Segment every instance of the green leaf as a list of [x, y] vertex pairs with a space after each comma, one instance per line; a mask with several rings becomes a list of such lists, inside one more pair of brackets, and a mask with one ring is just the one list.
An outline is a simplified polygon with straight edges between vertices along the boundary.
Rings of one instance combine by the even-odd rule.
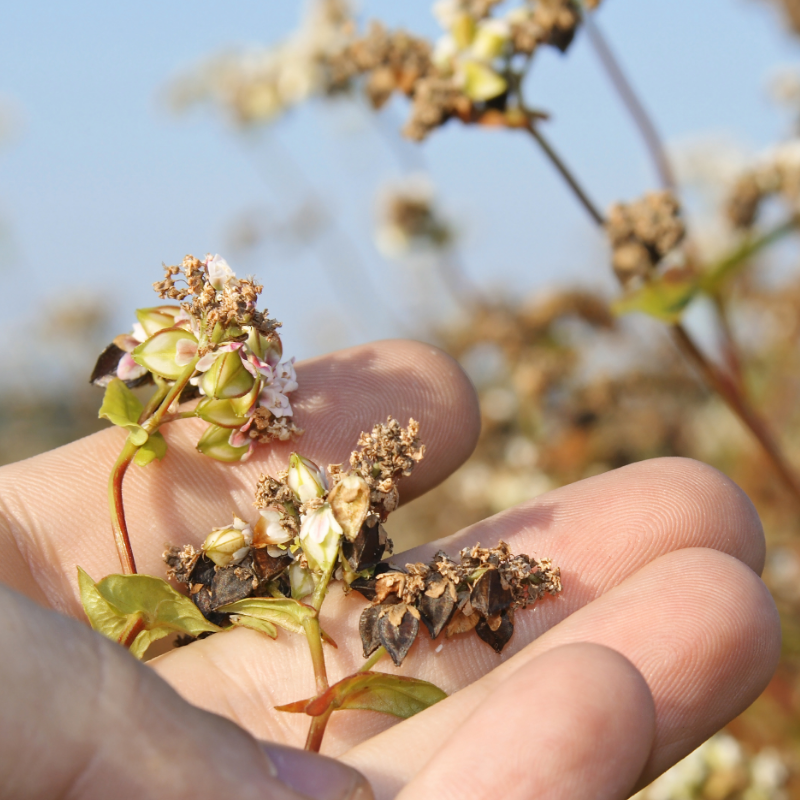
[[203, 390], [208, 397], [216, 399], [230, 399], [247, 395], [253, 388], [256, 379], [245, 367], [239, 352], [235, 350], [220, 355], [215, 359], [211, 367], [204, 373], [201, 383]]
[[679, 322], [684, 311], [698, 291], [698, 285], [692, 281], [664, 281], [648, 283], [639, 289], [616, 300], [612, 305], [612, 311], [618, 315], [634, 312], [642, 312], [665, 322], [672, 323]]
[[78, 579], [81, 602], [93, 629], [105, 635], [115, 641], [119, 641], [121, 637], [129, 626], [128, 616], [122, 613], [107, 601], [105, 597], [100, 593], [91, 577], [78, 566]]
[[132, 444], [139, 446], [147, 442], [148, 434], [138, 423], [138, 419], [143, 409], [143, 405], [133, 394], [123, 381], [118, 378], [114, 378], [108, 383], [98, 417], [108, 419], [112, 424], [127, 429]]
[[176, 363], [177, 344], [182, 340], [190, 341], [197, 345], [197, 338], [190, 332], [180, 327], [173, 327], [160, 330], [135, 348], [131, 355], [136, 362], [150, 371], [168, 380], [176, 380], [183, 372], [186, 366], [181, 366]]
[[145, 629], [135, 638], [129, 649], [130, 653], [137, 659], [142, 660], [149, 646], [154, 642], [169, 635], [173, 632], [170, 628], [162, 627], [151, 629]]
[[230, 619], [233, 625], [252, 629], [258, 631], [267, 635], [274, 639], [278, 634], [277, 628], [271, 622], [254, 617], [250, 617], [242, 615], [233, 615]]
[[233, 447], [229, 442], [232, 430], [211, 424], [201, 437], [196, 446], [200, 452], [216, 460], [224, 462], [235, 462], [241, 460], [249, 451], [249, 446]]
[[377, 672], [364, 672], [352, 675], [331, 686], [326, 692], [314, 698], [276, 707], [276, 710], [294, 713], [305, 713], [311, 716], [320, 716], [329, 709], [336, 710], [358, 709], [375, 711], [403, 718], [411, 717], [447, 697], [447, 693], [430, 683], [412, 678]]
[[139, 466], [145, 466], [155, 459], [161, 460], [165, 456], [167, 449], [167, 445], [166, 441], [161, 433], [156, 432], [150, 435], [148, 439], [142, 447], [138, 450], [134, 459], [135, 463]]
[[303, 622], [314, 618], [318, 615], [314, 608], [299, 601], [289, 598], [264, 598], [248, 598], [231, 603], [221, 607], [215, 610], [224, 613], [230, 613], [260, 619], [281, 627], [295, 633], [304, 633]]
[[781, 224], [759, 237], [751, 237], [747, 239], [731, 252], [709, 267], [700, 278], [701, 289], [711, 295], [717, 294], [727, 280], [741, 270], [746, 267], [751, 258], [770, 245], [798, 229], [797, 219], [793, 217], [789, 220]]
[[[174, 631], [196, 636], [204, 632], [219, 632], [223, 629], [207, 621], [191, 600], [178, 593], [162, 579], [144, 575], [110, 575], [96, 583], [78, 566], [79, 585], [82, 603], [92, 628], [116, 642], [126, 644], [137, 658], [142, 657], [150, 643]], [[129, 641], [136, 628], [141, 628], [132, 641]]]
[[231, 429], [240, 428], [247, 422], [247, 417], [241, 416], [235, 412], [232, 400], [216, 400], [212, 398], [206, 398], [198, 404], [194, 413], [202, 419], [218, 426]]

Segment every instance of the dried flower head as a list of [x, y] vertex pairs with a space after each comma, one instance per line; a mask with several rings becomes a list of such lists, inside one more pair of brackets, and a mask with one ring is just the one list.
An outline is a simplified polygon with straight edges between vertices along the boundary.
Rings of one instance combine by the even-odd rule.
[[609, 210], [606, 228], [612, 248], [612, 264], [617, 275], [625, 285], [635, 278], [647, 279], [660, 260], [681, 242], [685, 234], [685, 227], [679, 215], [681, 205], [670, 191], [650, 192], [641, 199], [631, 203], [617, 203]]
[[763, 201], [770, 196], [778, 196], [786, 202], [792, 213], [800, 212], [800, 140], [794, 139], [772, 148], [761, 155], [754, 167], [741, 175], [735, 183], [727, 200], [725, 209], [728, 219], [735, 228], [748, 229], [755, 223]]
[[[363, 478], [370, 488], [370, 502], [372, 510], [383, 520], [397, 507], [399, 500], [397, 482], [401, 477], [410, 475], [414, 467], [424, 456], [425, 447], [419, 442], [419, 423], [410, 418], [407, 428], [403, 428], [397, 420], [389, 417], [385, 424], [377, 423], [370, 433], [361, 433], [358, 441], [359, 449], [352, 452], [349, 462], [352, 470]], [[341, 465], [330, 465], [333, 479], [342, 473]]]
[[430, 563], [406, 564], [404, 571], [396, 568], [381, 572], [376, 569], [373, 578], [360, 578], [352, 582], [352, 588], [364, 594], [372, 603], [362, 614], [360, 629], [365, 658], [382, 644], [399, 667], [413, 643], [422, 621], [434, 640], [444, 631], [448, 637], [475, 629], [479, 637], [499, 653], [512, 636], [514, 611], [532, 604], [547, 594], [556, 595], [561, 591], [560, 570], [548, 560], [537, 560], [525, 555], [513, 555], [506, 543], [501, 542], [494, 548], [482, 548], [478, 545], [461, 551], [459, 563], [454, 562], [445, 552], [439, 551]]

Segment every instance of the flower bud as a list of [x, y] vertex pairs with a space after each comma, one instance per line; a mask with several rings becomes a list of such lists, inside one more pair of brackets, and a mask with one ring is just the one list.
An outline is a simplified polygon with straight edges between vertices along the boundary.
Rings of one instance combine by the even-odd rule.
[[342, 534], [342, 529], [328, 504], [324, 505], [314, 511], [303, 516], [299, 537], [301, 546], [311, 568], [319, 572], [325, 572], [330, 568], [337, 558]]
[[242, 520], [234, 516], [234, 523], [230, 526], [213, 529], [202, 545], [202, 552], [219, 567], [225, 567], [231, 564], [239, 564], [248, 553], [252, 542], [252, 536], [250, 526]]
[[291, 595], [293, 599], [299, 600], [313, 593], [315, 586], [312, 573], [298, 562], [294, 562], [289, 566], [288, 571], [291, 589]]
[[323, 496], [328, 488], [324, 472], [318, 466], [308, 459], [293, 453], [290, 457], [287, 479], [287, 484], [302, 503], [314, 498]]
[[149, 308], [137, 309], [136, 314], [141, 331], [138, 330], [137, 326], [134, 326], [134, 335], [138, 337], [144, 335], [139, 341], [144, 341], [144, 339], [153, 335], [163, 329], [175, 326], [176, 322], [176, 316], [182, 309], [178, 306], [171, 306], [167, 305]]
[[207, 256], [206, 266], [207, 266], [209, 282], [216, 290], [221, 290], [226, 283], [232, 279], [235, 279], [235, 274], [226, 261], [217, 254], [213, 256]]

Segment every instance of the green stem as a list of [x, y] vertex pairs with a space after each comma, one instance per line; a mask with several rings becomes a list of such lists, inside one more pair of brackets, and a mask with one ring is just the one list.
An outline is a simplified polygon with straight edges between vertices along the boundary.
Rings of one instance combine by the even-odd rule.
[[169, 385], [162, 378], [156, 378], [157, 385], [157, 389], [150, 398], [140, 414], [138, 421], [140, 425], [153, 414], [169, 391]]
[[[123, 483], [124, 477], [139, 448], [128, 439], [111, 471], [108, 490], [113, 532], [123, 574], [136, 574], [137, 570], [128, 532], [124, 509], [123, 492]], [[171, 388], [164, 392], [166, 385], [160, 386], [154, 396], [159, 398], [159, 405], [149, 418], [140, 423], [149, 435], [155, 433], [171, 405], [179, 396], [194, 373], [196, 364], [199, 359], [195, 358], [183, 371]], [[147, 408], [155, 405], [152, 398]]]
[[370, 657], [358, 671], [359, 672], [367, 672], [387, 653], [386, 649], [381, 645]]
[[[335, 565], [335, 560], [320, 577], [313, 594], [311, 604], [317, 612], [317, 617], [304, 622], [304, 629], [309, 647], [315, 678], [317, 695], [323, 694], [329, 687], [320, 625], [318, 615], [329, 585]], [[321, 715], [313, 718], [308, 732], [305, 749], [314, 752], [319, 752], [324, 734], [332, 709], [330, 709]]]

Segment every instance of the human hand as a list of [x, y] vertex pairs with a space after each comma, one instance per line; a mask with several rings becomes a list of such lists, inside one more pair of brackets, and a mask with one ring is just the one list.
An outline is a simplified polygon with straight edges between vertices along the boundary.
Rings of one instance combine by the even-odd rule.
[[[449, 551], [479, 540], [488, 546], [503, 538], [515, 551], [550, 557], [563, 568], [564, 594], [517, 614], [515, 635], [500, 658], [473, 636], [447, 641], [440, 653], [421, 636], [399, 673], [428, 679], [450, 692], [469, 687], [418, 716], [397, 725], [372, 713], [334, 715], [326, 740], [327, 750], [367, 773], [379, 797], [392, 797], [405, 786], [405, 796], [516, 797], [624, 797], [637, 781], [650, 781], [756, 698], [775, 668], [779, 636], [774, 606], [757, 576], [765, 554], [760, 525], [750, 503], [730, 481], [708, 467], [679, 459], [640, 464], [553, 492], [450, 538]], [[450, 359], [423, 345], [384, 343], [316, 360], [298, 368], [297, 422], [307, 430], [300, 449], [319, 463], [343, 460], [359, 431], [388, 415], [419, 418], [429, 455], [401, 489], [405, 501], [439, 482], [471, 452], [477, 428], [476, 405], [468, 384]], [[104, 502], [105, 476], [121, 443], [117, 432], [111, 431], [0, 471], [0, 495], [7, 529], [0, 539], [0, 578], [42, 603], [82, 617], [74, 582], [76, 563], [96, 577], [118, 570]], [[273, 711], [274, 705], [310, 695], [311, 675], [303, 642], [282, 634], [274, 643], [249, 630], [237, 630], [170, 653], [151, 662], [154, 669], [191, 702], [231, 718], [258, 737], [298, 744], [305, 720]], [[126, 508], [141, 572], [163, 573], [159, 557], [164, 540], [201, 542], [212, 523], [248, 513], [256, 473], [284, 463], [289, 448], [278, 446], [265, 458], [232, 469], [194, 455], [186, 427], [174, 427], [168, 461], [131, 474], [126, 484]], [[364, 601], [333, 591], [322, 612], [325, 627], [339, 643], [339, 650], [328, 656], [334, 679], [361, 666], [356, 620]], [[440, 542], [408, 553], [408, 560], [427, 560]]]

